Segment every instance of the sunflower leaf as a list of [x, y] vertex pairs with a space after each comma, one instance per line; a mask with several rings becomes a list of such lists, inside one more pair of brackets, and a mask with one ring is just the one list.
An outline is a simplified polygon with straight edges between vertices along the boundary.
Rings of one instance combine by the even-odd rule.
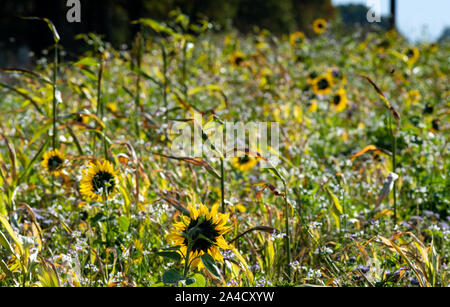
[[221, 277], [219, 269], [218, 269], [214, 260], [212, 256], [208, 254], [205, 254], [201, 256], [201, 258], [202, 262], [208, 271], [215, 277], [219, 279], [221, 279]]
[[157, 252], [156, 254], [163, 257], [179, 262], [181, 259], [181, 257], [179, 253], [175, 252], [161, 251], [163, 252]]
[[175, 284], [179, 282], [179, 281], [186, 280], [186, 279], [182, 274], [175, 270], [174, 269], [170, 269], [163, 274], [163, 282], [166, 284]]

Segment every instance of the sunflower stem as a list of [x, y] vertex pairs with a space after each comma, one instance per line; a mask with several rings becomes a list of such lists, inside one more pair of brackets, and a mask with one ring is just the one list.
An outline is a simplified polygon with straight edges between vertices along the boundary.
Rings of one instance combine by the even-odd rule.
[[220, 167], [221, 175], [221, 197], [222, 213], [225, 213], [225, 194], [224, 179], [225, 181], [224, 175], [225, 177], [224, 168], [224, 160], [225, 159], [221, 158], [221, 163]]
[[[52, 144], [53, 150], [55, 150], [57, 146], [57, 130], [56, 126], [57, 116], [57, 102], [56, 95], [57, 91], [56, 84], [57, 80], [58, 62], [58, 45], [57, 41], [54, 45], [54, 61], [52, 86], [53, 88], [52, 114]], [[51, 177], [51, 186], [52, 198], [55, 192], [55, 185], [54, 183], [55, 177], [53, 174]]]
[[54, 48], [54, 61], [53, 80], [52, 84], [53, 88], [53, 96], [52, 115], [53, 125], [52, 146], [55, 151], [57, 144], [57, 131], [56, 127], [57, 113], [57, 103], [56, 94], [57, 90], [56, 85], [57, 80], [58, 60], [58, 43], [55, 43]]

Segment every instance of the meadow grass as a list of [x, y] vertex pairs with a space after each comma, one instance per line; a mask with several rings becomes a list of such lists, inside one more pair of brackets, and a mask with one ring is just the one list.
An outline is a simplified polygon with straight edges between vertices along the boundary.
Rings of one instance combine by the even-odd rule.
[[[301, 34], [276, 36], [262, 29], [248, 35], [212, 33], [207, 22], [192, 29], [185, 15], [179, 14], [167, 25], [148, 19], [138, 20], [142, 28], [131, 48], [115, 49], [94, 33], [77, 36], [90, 50], [72, 62], [57, 61], [61, 48], [55, 36], [54, 61], [39, 57], [33, 70], [1, 69], [8, 81], [1, 81], [0, 148], [0, 286], [303, 286], [308, 285], [378, 287], [417, 286], [448, 286], [449, 245], [448, 148], [449, 84], [449, 43], [412, 45], [396, 32], [345, 33], [337, 26], [326, 23], [326, 31], [307, 36]], [[232, 121], [278, 122], [281, 128], [278, 166], [271, 168], [259, 168], [262, 156], [235, 162], [227, 156], [175, 157], [169, 152], [175, 137], [170, 130], [175, 119], [190, 127], [198, 125], [192, 119], [194, 111], [202, 114], [205, 123]], [[59, 156], [44, 155], [52, 149], [59, 149]], [[204, 141], [211, 136], [202, 131]]]

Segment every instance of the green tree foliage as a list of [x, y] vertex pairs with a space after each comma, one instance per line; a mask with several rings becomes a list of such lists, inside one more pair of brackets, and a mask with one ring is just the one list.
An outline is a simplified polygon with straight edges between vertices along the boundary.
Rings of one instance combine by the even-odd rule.
[[60, 32], [62, 39], [61, 44], [74, 52], [78, 51], [79, 43], [72, 38], [77, 34], [82, 33], [93, 32], [104, 35], [106, 40], [111, 42], [115, 46], [125, 43], [130, 43], [138, 29], [138, 25], [131, 25], [131, 21], [142, 17], [163, 20], [167, 18], [170, 11], [178, 8], [194, 20], [206, 17], [218, 25], [217, 29], [224, 30], [234, 27], [243, 32], [251, 31], [255, 25], [279, 33], [299, 29], [310, 31], [312, 21], [319, 17], [330, 19], [336, 14], [330, 0], [226, 0], [137, 0], [133, 1], [119, 0], [99, 0], [93, 1], [81, 0], [81, 23], [68, 23], [66, 19], [67, 6], [65, 1], [57, 0], [47, 1], [25, 0], [8, 1], [4, 4], [0, 13], [0, 46], [7, 49], [14, 47], [6, 44], [12, 36], [17, 47], [26, 42], [32, 50], [39, 51], [51, 45], [51, 37], [48, 36], [44, 25], [32, 23], [19, 19], [19, 16], [33, 16], [46, 17], [52, 20]]

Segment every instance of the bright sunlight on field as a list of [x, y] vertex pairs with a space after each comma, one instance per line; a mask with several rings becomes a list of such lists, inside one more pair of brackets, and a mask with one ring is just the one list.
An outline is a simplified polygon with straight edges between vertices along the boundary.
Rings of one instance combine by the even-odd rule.
[[[96, 34], [79, 34], [77, 39], [91, 50], [74, 61], [61, 61], [58, 29], [48, 19], [21, 20], [31, 26], [47, 22], [54, 44], [32, 69], [2, 68], [0, 72], [0, 256], [0, 286], [309, 286], [448, 286], [449, 244], [448, 120], [449, 116], [449, 42], [411, 45], [396, 30], [348, 33], [323, 18], [310, 23], [311, 31], [275, 35], [257, 28], [249, 35], [210, 32], [210, 22], [189, 25], [187, 16], [176, 11], [167, 24], [150, 19], [139, 19], [140, 31], [131, 46], [115, 49]], [[183, 156], [174, 154], [175, 126], [200, 133], [199, 141], [206, 145], [218, 131], [225, 132], [226, 122], [278, 123], [278, 148], [246, 144], [236, 156], [212, 146], [207, 154]]]

